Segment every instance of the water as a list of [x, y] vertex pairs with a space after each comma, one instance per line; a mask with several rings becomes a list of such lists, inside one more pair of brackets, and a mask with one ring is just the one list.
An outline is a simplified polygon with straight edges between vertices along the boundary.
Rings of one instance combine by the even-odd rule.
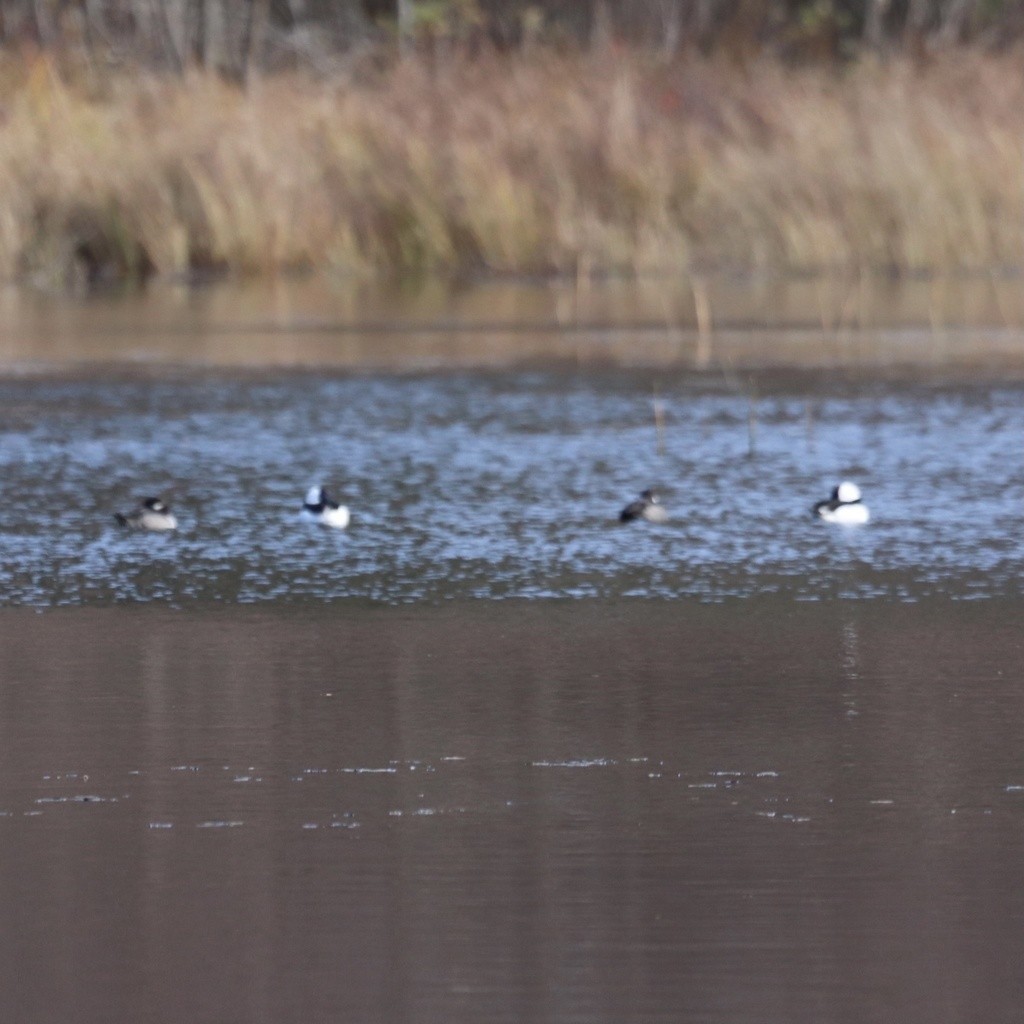
[[1023, 802], [1020, 603], [797, 603], [778, 597], [708, 606], [691, 601], [474, 602], [411, 608], [62, 609], [0, 613], [3, 659], [0, 704], [0, 863], [5, 923], [0, 996], [9, 1020], [542, 1022], [709, 1021], [738, 1024], [889, 1019], [923, 1022], [1015, 1021], [1022, 993], [1019, 865]]
[[[537, 371], [495, 373], [231, 375], [9, 379], [0, 383], [0, 471], [6, 492], [0, 526], [0, 602], [43, 606], [141, 600], [271, 602], [354, 598], [393, 604], [466, 598], [693, 597], [710, 600], [769, 592], [809, 599], [836, 597], [1013, 596], [1020, 594], [1020, 509], [1024, 500], [1024, 385], [921, 385], [877, 382], [830, 383], [813, 376], [759, 376], [755, 400], [710, 373], [652, 377], [650, 373]], [[809, 508], [846, 475], [858, 481], [876, 518], [869, 530], [834, 530], [812, 519]], [[118, 530], [111, 513], [150, 493], [168, 494], [182, 525], [174, 537], [135, 536]], [[354, 525], [342, 534], [302, 526], [295, 517], [308, 484], [323, 480], [353, 509]], [[665, 528], [619, 527], [617, 513], [643, 486], [658, 485], [674, 518]], [[659, 451], [651, 406], [655, 384], [664, 410], [663, 448]]]
[[[923, 332], [913, 323], [888, 332], [722, 331], [710, 356], [687, 327], [634, 336], [607, 310], [608, 331], [552, 328], [526, 288], [528, 314], [468, 295], [453, 301], [457, 321], [509, 315], [509, 331], [406, 329], [423, 311], [371, 307], [374, 331], [314, 323], [274, 292], [281, 323], [254, 343], [227, 291], [161, 307], [168, 297], [70, 307], [16, 298], [0, 355], [0, 875], [0, 1019], [18, 1021], [239, 1023], [794, 1024], [897, 1019], [915, 1024], [1016, 1022], [1024, 995], [1019, 864], [1023, 808], [1020, 523], [1024, 486], [1024, 390], [1017, 333]], [[828, 528], [809, 509], [845, 476], [860, 483], [874, 516], [867, 528]], [[168, 496], [182, 524], [173, 536], [125, 534], [111, 515], [158, 491]], [[354, 510], [347, 532], [300, 525], [296, 515], [307, 485], [324, 481]], [[649, 485], [658, 485], [673, 516], [666, 526], [617, 523], [618, 509]], [[556, 358], [538, 358], [553, 332]]]

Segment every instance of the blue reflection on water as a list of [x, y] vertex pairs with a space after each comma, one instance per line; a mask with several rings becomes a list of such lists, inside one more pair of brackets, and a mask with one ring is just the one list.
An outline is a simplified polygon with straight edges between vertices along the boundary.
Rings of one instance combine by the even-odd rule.
[[[236, 375], [10, 380], [0, 383], [0, 470], [5, 498], [0, 514], [0, 601], [7, 604], [79, 604], [125, 600], [317, 600], [350, 597], [395, 603], [465, 597], [685, 596], [708, 600], [777, 591], [812, 600], [834, 596], [913, 598], [941, 592], [961, 598], [1018, 594], [1024, 479], [1024, 388], [828, 382], [800, 376], [758, 380], [751, 455], [751, 396], [715, 375], [661, 376], [657, 383], [666, 414], [663, 451], [656, 446], [650, 373], [544, 372], [390, 376]], [[839, 529], [812, 520], [808, 509], [845, 475], [860, 483], [875, 518], [867, 528]], [[182, 526], [175, 536], [129, 535], [116, 529], [110, 514], [160, 490], [170, 498]], [[353, 525], [343, 533], [302, 525], [295, 518], [305, 488], [320, 480], [353, 509]], [[658, 484], [674, 519], [666, 526], [618, 525], [616, 514], [642, 487]]]

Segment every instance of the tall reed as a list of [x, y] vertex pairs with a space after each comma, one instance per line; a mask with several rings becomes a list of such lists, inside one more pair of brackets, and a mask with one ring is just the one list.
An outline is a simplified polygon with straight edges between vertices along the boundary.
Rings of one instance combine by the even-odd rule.
[[225, 268], [246, 274], [324, 267], [348, 272], [675, 273], [718, 267], [806, 271], [829, 268], [941, 271], [1024, 264], [1024, 74], [1013, 60], [960, 54], [955, 64], [863, 63], [843, 71], [793, 70], [769, 62], [743, 68], [694, 60], [665, 65], [630, 51], [568, 56], [541, 51], [513, 56], [453, 57], [445, 64], [411, 58], [325, 81], [297, 73], [254, 80], [245, 92], [212, 76], [86, 75], [68, 83], [45, 57], [0, 64], [0, 277], [68, 278]]

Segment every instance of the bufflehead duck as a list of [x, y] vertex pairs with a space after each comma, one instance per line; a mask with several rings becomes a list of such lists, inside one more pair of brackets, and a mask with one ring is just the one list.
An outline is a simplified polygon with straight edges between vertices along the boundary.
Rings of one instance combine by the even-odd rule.
[[313, 486], [307, 492], [300, 516], [305, 521], [329, 526], [342, 529], [348, 526], [350, 521], [350, 513], [348, 508], [333, 501], [322, 486]]
[[145, 530], [161, 532], [176, 530], [178, 524], [176, 518], [171, 512], [169, 507], [160, 497], [150, 497], [142, 500], [136, 509], [127, 514], [115, 513], [115, 519], [118, 524], [124, 527], [135, 530]]
[[655, 491], [651, 489], [644, 489], [638, 499], [631, 502], [623, 509], [619, 516], [620, 522], [625, 523], [640, 519], [656, 523], [662, 523], [668, 520], [668, 514]]
[[868, 523], [870, 517], [869, 508], [863, 503], [860, 489], [853, 482], [843, 481], [833, 491], [829, 500], [816, 503], [812, 510], [815, 515], [828, 522], [851, 525]]

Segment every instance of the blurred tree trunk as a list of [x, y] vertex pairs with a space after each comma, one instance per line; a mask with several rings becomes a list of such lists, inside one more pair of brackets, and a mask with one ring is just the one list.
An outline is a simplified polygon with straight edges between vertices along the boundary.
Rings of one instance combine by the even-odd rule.
[[415, 10], [413, 0], [396, 0], [396, 18], [398, 39], [400, 52], [407, 53], [413, 48], [415, 31]]
[[942, 13], [942, 22], [939, 29], [939, 42], [948, 45], [963, 41], [967, 33], [968, 24], [977, 6], [977, 0], [948, 0]]
[[697, 0], [691, 34], [698, 47], [702, 50], [709, 50], [712, 42], [715, 17], [715, 0]]
[[188, 63], [191, 45], [190, 14], [193, 0], [154, 0], [159, 6], [159, 21], [164, 53], [172, 66], [180, 73]]
[[611, 12], [607, 0], [595, 0], [593, 9], [590, 42], [592, 48], [599, 51], [610, 47], [615, 36]]
[[226, 58], [226, 32], [225, 15], [222, 0], [200, 0], [200, 13], [197, 26], [197, 53], [200, 65], [204, 68], [223, 72], [229, 70]]
[[249, 7], [242, 41], [240, 78], [245, 82], [250, 81], [254, 71], [254, 67], [258, 66], [269, 18], [270, 0], [251, 0]]
[[33, 0], [33, 10], [39, 42], [44, 49], [52, 47], [56, 40], [56, 27], [53, 6], [49, 0]]
[[930, 19], [933, 12], [933, 0], [909, 0], [904, 28], [904, 45], [914, 56], [921, 56], [925, 49], [925, 40]]
[[863, 37], [866, 45], [877, 53], [882, 48], [885, 36], [885, 20], [892, 5], [892, 0], [868, 0], [866, 16], [865, 16]]
[[673, 56], [678, 52], [682, 38], [683, 20], [682, 0], [659, 0], [658, 7], [658, 14], [661, 25], [660, 37], [660, 49], [666, 58]]

